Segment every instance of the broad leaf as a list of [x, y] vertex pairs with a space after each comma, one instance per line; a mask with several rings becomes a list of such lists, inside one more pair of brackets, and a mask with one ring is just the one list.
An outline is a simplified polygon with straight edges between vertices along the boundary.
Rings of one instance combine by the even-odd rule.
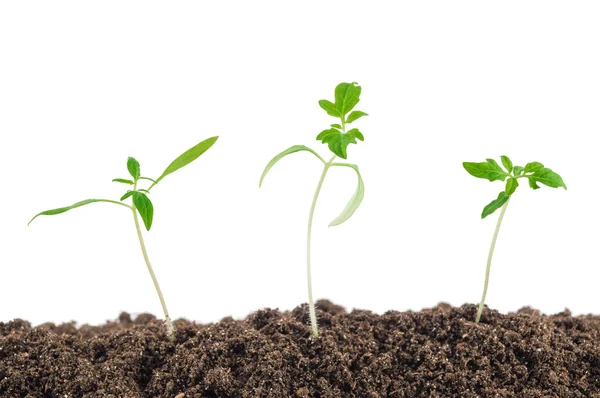
[[220, 137], [217, 136], [206, 139], [188, 150], [181, 155], [172, 162], [165, 170], [162, 174], [149, 188], [150, 189], [168, 175], [178, 170], [187, 165], [195, 160], [209, 149], [216, 141]]
[[505, 190], [506, 195], [510, 196], [511, 195], [514, 193], [519, 185], [519, 184], [516, 178], [510, 177], [507, 181], [506, 183]]
[[351, 83], [340, 83], [335, 89], [335, 106], [339, 113], [344, 116], [359, 102], [359, 98], [361, 93], [361, 87], [356, 85], [358, 84], [355, 82]]
[[524, 168], [520, 166], [514, 166], [513, 170], [514, 172], [515, 177], [518, 177], [522, 175], [524, 171]]
[[135, 183], [133, 181], [126, 179], [116, 178], [112, 180], [112, 182], [116, 182], [132, 185]]
[[512, 162], [507, 156], [503, 155], [502, 154], [501, 159], [502, 163], [508, 172], [509, 173], [511, 173], [513, 169], [513, 165]]
[[330, 227], [339, 225], [348, 220], [354, 213], [358, 208], [363, 200], [364, 194], [364, 184], [361, 175], [357, 166], [353, 164], [333, 163], [333, 166], [343, 166], [353, 168], [357, 174], [358, 180], [357, 188], [355, 192], [340, 215], [333, 220], [329, 225]]
[[127, 168], [131, 176], [136, 180], [140, 177], [140, 165], [138, 161], [132, 157], [128, 157], [127, 164]]
[[44, 215], [57, 215], [76, 208], [93, 203], [102, 202], [112, 203], [124, 206], [129, 208], [129, 206], [125, 204], [116, 201], [103, 199], [89, 199], [82, 201], [78, 202], [70, 206], [64, 207], [48, 210], [41, 212], [36, 215], [29, 221], [28, 226], [35, 219], [39, 216]]
[[364, 137], [360, 131], [354, 128], [345, 133], [343, 133], [336, 129], [330, 129], [322, 131], [316, 138], [324, 143], [327, 143], [330, 150], [336, 155], [343, 159], [347, 159], [347, 148], [349, 144], [357, 144], [356, 138], [364, 142]]
[[135, 207], [139, 213], [144, 223], [146, 230], [150, 230], [152, 224], [153, 218], [153, 205], [149, 198], [143, 193], [135, 191], [137, 192], [133, 192], [133, 203]]
[[319, 106], [327, 112], [330, 116], [337, 117], [341, 117], [340, 113], [334, 104], [327, 100], [320, 100], [319, 102]]
[[301, 151], [307, 151], [315, 155], [321, 162], [325, 163], [324, 159], [319, 156], [315, 151], [305, 146], [301, 145], [295, 145], [283, 151], [277, 155], [268, 163], [263, 172], [260, 179], [259, 184], [259, 189], [262, 184], [265, 177], [270, 169], [280, 160], [284, 157], [290, 154]]
[[544, 166], [542, 163], [538, 162], [531, 162], [525, 165], [524, 172], [527, 173], [534, 172], [538, 170], [543, 168]]
[[122, 201], [123, 201], [128, 198], [132, 195], [134, 191], [128, 190], [130, 191], [128, 191], [119, 199]]
[[480, 178], [488, 179], [490, 181], [495, 181], [497, 180], [504, 181], [508, 175], [506, 172], [504, 172], [496, 162], [492, 160], [492, 162], [463, 162], [463, 166], [468, 173], [475, 177]]
[[351, 123], [363, 116], [368, 116], [368, 114], [362, 111], [352, 111], [348, 116], [346, 120], [346, 123]]
[[540, 188], [539, 185], [537, 185], [535, 178], [531, 176], [526, 177], [528, 178], [529, 186], [533, 189], [535, 190]]
[[550, 187], [557, 188], [562, 187], [567, 190], [567, 188], [565, 184], [560, 175], [548, 168], [542, 168], [535, 171], [535, 173], [530, 177], [536, 180], [535, 181], [543, 184]]
[[503, 191], [499, 193], [498, 197], [491, 202], [486, 206], [485, 206], [481, 215], [482, 219], [493, 213], [504, 205], [508, 200], [510, 196], [509, 196]]

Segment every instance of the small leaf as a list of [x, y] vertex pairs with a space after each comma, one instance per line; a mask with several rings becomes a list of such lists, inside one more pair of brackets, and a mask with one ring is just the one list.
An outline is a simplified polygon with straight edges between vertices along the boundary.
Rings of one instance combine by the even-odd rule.
[[132, 195], [134, 191], [128, 190], [130, 191], [128, 191], [119, 199], [122, 201], [123, 201]]
[[352, 83], [340, 83], [335, 89], [335, 106], [340, 114], [340, 116], [344, 116], [359, 102], [359, 98], [361, 93], [361, 87], [356, 84], [358, 83], [354, 82]]
[[146, 230], [150, 230], [152, 224], [153, 218], [153, 205], [149, 198], [143, 193], [135, 191], [133, 194], [133, 202], [134, 206], [138, 211], [144, 223]]
[[132, 157], [128, 157], [127, 166], [127, 168], [131, 176], [136, 180], [140, 177], [140, 165], [138, 161]]
[[508, 200], [510, 196], [509, 196], [503, 191], [499, 193], [498, 197], [491, 202], [486, 206], [485, 206], [481, 215], [482, 219], [493, 213], [504, 205]]
[[497, 180], [504, 181], [508, 175], [506, 172], [504, 172], [496, 162], [492, 160], [491, 162], [463, 162], [463, 166], [468, 173], [475, 177], [480, 178], [488, 179], [490, 181], [495, 181]]
[[341, 129], [342, 129], [342, 126], [338, 124], [331, 124], [330, 126], [334, 128]]
[[259, 184], [259, 189], [262, 184], [265, 177], [270, 169], [280, 160], [284, 157], [290, 154], [301, 151], [307, 151], [315, 155], [321, 162], [325, 163], [324, 159], [322, 158], [312, 149], [302, 145], [295, 145], [283, 151], [277, 155], [268, 163], [263, 172], [260, 179]]
[[537, 170], [536, 170], [534, 174], [529, 178], [535, 179], [535, 181], [543, 184], [550, 187], [556, 188], [563, 187], [564, 189], [568, 189], [565, 184], [560, 175], [548, 168], [542, 168]]
[[70, 206], [59, 208], [48, 210], [41, 212], [36, 215], [29, 221], [28, 226], [36, 218], [41, 215], [55, 215], [60, 214], [73, 209], [89, 204], [93, 203], [102, 202], [113, 203], [129, 207], [129, 206], [122, 203], [111, 200], [101, 199], [89, 199], [82, 201], [78, 202]]
[[528, 178], [529, 186], [533, 189], [535, 190], [541, 188], [537, 184], [534, 177], [530, 176], [526, 177]]
[[357, 166], [353, 164], [349, 164], [333, 163], [334, 166], [345, 166], [354, 169], [357, 174], [358, 178], [358, 182], [357, 187], [355, 192], [340, 215], [333, 220], [329, 225], [330, 227], [339, 225], [348, 220], [354, 213], [360, 205], [364, 197], [364, 184], [361, 175]]
[[511, 173], [513, 170], [513, 166], [512, 162], [507, 156], [503, 155], [502, 154], [501, 159], [502, 163], [508, 172], [509, 173]]
[[527, 173], [534, 172], [544, 167], [544, 166], [542, 163], [538, 162], [531, 162], [525, 165], [524, 172]]
[[201, 142], [188, 150], [181, 155], [172, 162], [165, 170], [162, 174], [148, 189], [150, 189], [155, 185], [159, 183], [163, 178], [187, 165], [195, 160], [213, 146], [219, 137], [215, 136], [216, 137], [211, 137]]
[[510, 177], [507, 181], [506, 183], [505, 190], [506, 195], [510, 196], [511, 195], [514, 193], [519, 185], [519, 184], [516, 178]]
[[347, 148], [349, 144], [357, 144], [356, 138], [364, 142], [364, 137], [360, 131], [354, 128], [345, 133], [343, 133], [336, 129], [323, 130], [316, 138], [324, 143], [327, 143], [329, 148], [333, 153], [341, 158], [346, 159], [347, 157]]
[[112, 182], [116, 182], [132, 185], [135, 183], [133, 181], [126, 179], [116, 178], [112, 180]]
[[341, 115], [334, 104], [327, 100], [320, 100], [319, 102], [319, 106], [327, 112], [330, 116], [337, 117], [341, 117]]
[[518, 177], [522, 175], [524, 171], [524, 168], [520, 166], [514, 166], [513, 170], [514, 172], [515, 177]]
[[368, 114], [364, 112], [360, 111], [352, 111], [348, 116], [346, 120], [346, 123], [351, 123], [363, 116], [368, 116]]
[[139, 179], [148, 180], [154, 183], [156, 183], [156, 181], [154, 179], [147, 177], [140, 176]]

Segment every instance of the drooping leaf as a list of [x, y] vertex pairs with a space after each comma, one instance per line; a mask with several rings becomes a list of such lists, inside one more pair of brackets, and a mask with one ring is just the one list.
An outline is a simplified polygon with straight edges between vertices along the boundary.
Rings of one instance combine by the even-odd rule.
[[140, 165], [138, 161], [132, 157], [128, 157], [127, 164], [127, 168], [131, 176], [136, 180], [140, 177]]
[[526, 177], [528, 178], [529, 186], [533, 189], [535, 190], [540, 188], [538, 184], [536, 182], [535, 178], [531, 176]]
[[89, 200], [84, 200], [76, 203], [70, 206], [64, 207], [48, 210], [41, 212], [36, 215], [29, 221], [28, 226], [35, 219], [39, 216], [44, 215], [57, 215], [76, 208], [93, 203], [100, 202], [114, 203], [115, 204], [122, 205], [129, 208], [129, 206], [125, 204], [116, 201], [103, 199], [87, 199]]
[[501, 159], [502, 163], [508, 172], [509, 173], [511, 173], [513, 169], [513, 165], [512, 162], [507, 156], [503, 155], [502, 154]]
[[556, 173], [548, 168], [539, 168], [531, 175], [530, 179], [534, 179], [535, 181], [543, 184], [550, 187], [557, 188], [562, 187], [567, 190], [567, 188], [561, 176]]
[[324, 159], [322, 158], [312, 149], [302, 145], [295, 145], [283, 151], [277, 155], [268, 163], [263, 172], [260, 179], [259, 184], [259, 189], [262, 184], [265, 177], [270, 169], [280, 160], [284, 157], [290, 154], [301, 151], [307, 151], [315, 155], [321, 162], [325, 163]]
[[368, 116], [368, 114], [362, 111], [352, 111], [348, 116], [346, 120], [346, 123], [351, 123], [363, 116]]
[[358, 182], [356, 190], [344, 209], [339, 216], [334, 219], [329, 225], [330, 227], [339, 225], [348, 220], [354, 213], [358, 208], [363, 200], [364, 194], [364, 184], [361, 175], [357, 166], [353, 164], [333, 163], [334, 166], [342, 166], [349, 167], [355, 170], [358, 178]]
[[510, 196], [511, 195], [514, 193], [519, 185], [519, 184], [516, 178], [510, 177], [506, 182], [505, 191], [506, 195]]
[[148, 180], [154, 183], [155, 183], [157, 182], [153, 179], [148, 177], [140, 176], [139, 179]]
[[116, 182], [132, 185], [135, 183], [133, 181], [126, 179], [116, 178], [112, 180], [112, 182]]
[[493, 213], [504, 205], [508, 200], [510, 196], [508, 195], [503, 191], [501, 191], [498, 196], [497, 198], [492, 201], [486, 206], [485, 206], [481, 215], [482, 219]]
[[330, 116], [337, 117], [341, 117], [340, 113], [334, 104], [327, 100], [320, 100], [319, 102], [319, 106], [327, 112]]
[[524, 168], [520, 166], [514, 166], [513, 170], [514, 172], [515, 177], [518, 177], [522, 175], [524, 171]]
[[123, 201], [128, 198], [132, 195], [134, 191], [129, 190], [119, 199], [122, 201]]
[[485, 161], [487, 162], [463, 162], [463, 166], [468, 173], [475, 177], [480, 178], [488, 179], [490, 181], [494, 181], [498, 180], [503, 181], [508, 177], [508, 174], [502, 170], [498, 164], [493, 161], [491, 162]]
[[497, 162], [493, 159], [488, 158], [486, 161], [490, 166], [490, 169], [499, 172], [504, 173], [504, 171]]
[[182, 154], [171, 163], [165, 170], [162, 174], [148, 189], [150, 189], [168, 175], [178, 170], [187, 165], [195, 160], [209, 149], [216, 142], [219, 137], [215, 136], [202, 141]]
[[133, 191], [132, 195], [134, 207], [136, 208], [140, 215], [142, 219], [146, 229], [149, 231], [151, 227], [153, 219], [153, 212], [154, 212], [152, 203], [146, 194], [137, 191]]
[[538, 162], [529, 162], [531, 163], [527, 163], [524, 169], [524, 172], [527, 173], [534, 172], [544, 167], [544, 166], [542, 163]]
[[343, 133], [336, 129], [330, 129], [322, 131], [316, 138], [324, 143], [327, 143], [330, 150], [336, 155], [343, 159], [347, 159], [347, 148], [349, 144], [357, 144], [356, 138], [364, 142], [364, 137], [358, 129], [354, 128], [345, 133]]
[[361, 92], [361, 87], [356, 84], [358, 83], [355, 82], [351, 83], [340, 83], [335, 89], [335, 106], [341, 116], [345, 116], [359, 101], [359, 99]]

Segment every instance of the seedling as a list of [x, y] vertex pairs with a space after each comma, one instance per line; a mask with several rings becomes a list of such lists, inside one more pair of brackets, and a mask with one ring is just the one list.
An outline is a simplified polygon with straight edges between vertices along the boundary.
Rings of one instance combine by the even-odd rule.
[[328, 171], [332, 167], [348, 167], [354, 170], [359, 178], [357, 188], [344, 210], [328, 226], [335, 226], [340, 225], [351, 217], [360, 205], [364, 196], [364, 184], [357, 165], [348, 163], [333, 162], [338, 157], [347, 160], [347, 148], [349, 144], [357, 144], [356, 139], [364, 141], [363, 135], [356, 127], [347, 130], [347, 126], [363, 116], [368, 116], [364, 111], [352, 110], [358, 103], [362, 88], [355, 83], [340, 83], [335, 89], [335, 104], [327, 100], [320, 100], [318, 105], [330, 115], [339, 119], [339, 123], [331, 124], [329, 128], [318, 134], [316, 139], [324, 144], [327, 144], [333, 155], [327, 162], [314, 150], [302, 145], [295, 145], [278, 154], [266, 166], [260, 179], [259, 186], [261, 186], [265, 177], [274, 164], [287, 155], [301, 151], [308, 151], [317, 157], [324, 165], [312, 202], [308, 218], [306, 253], [309, 308], [312, 335], [318, 337], [318, 328], [312, 290], [311, 265], [311, 239], [313, 218], [318, 197]]
[[[142, 220], [147, 231], [151, 229], [154, 212], [154, 208], [152, 203], [148, 196], [152, 188], [168, 175], [187, 165], [196, 159], [205, 152], [217, 141], [218, 137], [211, 137], [201, 142], [184, 153], [174, 160], [156, 180], [141, 175], [139, 162], [130, 156], [127, 161], [127, 166], [131, 179], [125, 178], [116, 178], [112, 181], [132, 186], [132, 189], [127, 191], [118, 201], [105, 199], [89, 199], [78, 202], [70, 206], [44, 211], [34, 216], [30, 221], [28, 225], [39, 216], [44, 215], [54, 215], [63, 213], [72, 209], [93, 203], [100, 202], [106, 202], [122, 206], [130, 209], [133, 213], [133, 217], [142, 253], [159, 298], [165, 317], [168, 335], [171, 340], [174, 338], [174, 328], [168, 312], [166, 304], [157, 279], [155, 275], [148, 256], [141, 229], [138, 217], [138, 213]], [[139, 188], [138, 183], [142, 180], [150, 181], [151, 185], [146, 189]], [[127, 198], [131, 198], [131, 204], [123, 203]]]
[[507, 207], [510, 199], [519, 185], [518, 179], [527, 178], [530, 187], [535, 190], [540, 188], [539, 183], [553, 188], [566, 187], [560, 175], [548, 168], [539, 162], [533, 162], [527, 163], [525, 167], [517, 166], [513, 166], [512, 161], [506, 156], [501, 156], [501, 160], [504, 170], [494, 159], [486, 159], [486, 162], [475, 163], [471, 162], [463, 162], [463, 165], [467, 172], [475, 177], [487, 179], [492, 182], [497, 180], [504, 181], [506, 180], [505, 189], [499, 193], [498, 197], [485, 206], [481, 215], [482, 219], [493, 213], [500, 208], [501, 210], [491, 244], [488, 256], [483, 293], [478, 309], [475, 321], [477, 324], [480, 320], [487, 292], [492, 258], [500, 227]]

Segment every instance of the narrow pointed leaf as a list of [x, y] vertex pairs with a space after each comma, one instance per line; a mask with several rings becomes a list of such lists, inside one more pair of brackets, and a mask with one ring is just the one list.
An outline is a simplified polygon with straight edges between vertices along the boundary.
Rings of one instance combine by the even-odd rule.
[[535, 179], [535, 181], [543, 184], [550, 187], [557, 188], [561, 187], [567, 189], [565, 184], [560, 175], [548, 168], [542, 168], [535, 171], [531, 178]]
[[117, 182], [125, 184], [133, 185], [134, 183], [133, 181], [126, 179], [116, 178], [111, 181], [113, 182]]
[[485, 206], [481, 215], [482, 219], [493, 213], [500, 208], [508, 201], [509, 197], [503, 190], [498, 196], [498, 197], [491, 202], [486, 206]]
[[510, 196], [511, 195], [514, 193], [519, 185], [518, 180], [512, 177], [507, 180], [505, 190], [506, 195]]
[[513, 169], [513, 165], [512, 162], [507, 156], [503, 155], [502, 154], [501, 159], [502, 163], [508, 172], [509, 173], [511, 173]]
[[93, 203], [102, 202], [112, 203], [124, 206], [129, 208], [129, 206], [125, 204], [116, 201], [103, 199], [87, 199], [89, 200], [84, 200], [76, 203], [70, 206], [64, 207], [48, 210], [41, 212], [36, 215], [29, 221], [28, 226], [35, 219], [39, 216], [44, 215], [55, 215], [60, 214], [79, 207]]
[[361, 175], [357, 166], [353, 164], [334, 163], [333, 166], [342, 166], [349, 167], [355, 170], [358, 178], [358, 182], [357, 187], [355, 192], [340, 215], [333, 220], [329, 225], [330, 227], [339, 225], [348, 220], [354, 213], [358, 208], [363, 200], [364, 194], [364, 184]]
[[140, 176], [139, 179], [148, 180], [154, 183], [156, 183], [156, 181], [154, 179], [147, 177]]
[[141, 217], [145, 226], [146, 230], [150, 230], [152, 224], [153, 218], [153, 211], [154, 213], [153, 205], [149, 198], [143, 193], [135, 191], [137, 192], [133, 192], [133, 203]]
[[348, 116], [346, 120], [346, 123], [351, 123], [363, 116], [368, 116], [368, 114], [362, 111], [352, 111]]
[[129, 157], [127, 163], [127, 168], [131, 176], [136, 180], [140, 177], [140, 165], [138, 161], [132, 157]]
[[302, 145], [295, 145], [283, 151], [277, 155], [268, 163], [263, 172], [260, 179], [259, 184], [259, 189], [262, 184], [265, 177], [270, 169], [280, 160], [284, 157], [290, 154], [301, 151], [307, 151], [315, 155], [321, 162], [325, 163], [324, 159], [322, 158], [312, 149]]
[[319, 106], [327, 112], [330, 116], [337, 117], [341, 117], [340, 113], [334, 104], [327, 100], [320, 100], [319, 102]]
[[132, 195], [134, 191], [128, 190], [130, 191], [128, 191], [119, 199], [122, 201], [123, 201], [128, 198]]
[[543, 168], [544, 166], [542, 163], [538, 162], [531, 162], [525, 165], [524, 172], [527, 173], [534, 172], [538, 170]]
[[211, 137], [201, 142], [188, 150], [181, 155], [172, 162], [165, 170], [162, 174], [148, 189], [150, 189], [168, 175], [178, 170], [192, 162], [212, 147], [219, 137], [215, 136], [216, 137]]
[[488, 179], [490, 181], [494, 181], [499, 180], [504, 181], [508, 175], [507, 173], [503, 171], [497, 163], [494, 165], [495, 162], [463, 162], [463, 166], [468, 173], [475, 177], [480, 178]]

